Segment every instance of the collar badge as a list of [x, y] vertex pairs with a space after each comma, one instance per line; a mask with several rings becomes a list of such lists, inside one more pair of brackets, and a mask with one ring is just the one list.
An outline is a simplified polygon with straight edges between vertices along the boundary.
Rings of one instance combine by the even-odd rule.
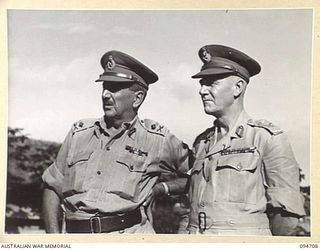
[[241, 125], [237, 127], [236, 132], [235, 132], [237, 136], [242, 137], [243, 137], [244, 131], [244, 127]]

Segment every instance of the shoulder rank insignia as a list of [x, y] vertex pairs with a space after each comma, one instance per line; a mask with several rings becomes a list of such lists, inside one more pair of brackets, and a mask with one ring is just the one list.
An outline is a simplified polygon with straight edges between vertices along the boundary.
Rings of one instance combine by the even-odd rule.
[[135, 154], [141, 156], [145, 155], [146, 157], [148, 156], [148, 152], [145, 152], [141, 150], [128, 145], [126, 145], [125, 148], [128, 152], [129, 150], [129, 153]]
[[152, 133], [163, 135], [165, 135], [167, 131], [167, 128], [164, 126], [150, 119], [143, 119], [145, 120], [141, 120], [141, 122], [148, 131]]
[[94, 126], [94, 124], [95, 120], [93, 119], [83, 119], [85, 120], [81, 120], [73, 124], [73, 132], [78, 132], [89, 128]]
[[73, 124], [73, 128], [74, 132], [76, 132], [80, 131], [84, 129], [84, 123], [81, 121], [79, 121]]
[[270, 132], [273, 135], [277, 135], [283, 133], [283, 129], [282, 131], [280, 128], [268, 121], [263, 119], [261, 120], [257, 120], [249, 119], [247, 123], [249, 125], [254, 127], [258, 127], [263, 128]]

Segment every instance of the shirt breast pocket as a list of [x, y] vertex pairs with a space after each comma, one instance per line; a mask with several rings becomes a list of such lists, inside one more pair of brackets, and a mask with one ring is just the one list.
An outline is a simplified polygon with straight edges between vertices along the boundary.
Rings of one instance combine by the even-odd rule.
[[123, 154], [125, 155], [120, 155], [113, 165], [112, 170], [109, 176], [109, 180], [106, 184], [107, 188], [107, 192], [116, 194], [126, 199], [135, 201], [136, 195], [139, 190], [139, 184], [142, 183], [144, 174], [145, 174], [148, 166], [147, 157], [131, 154]]
[[260, 177], [259, 175], [260, 171], [256, 169], [261, 165], [261, 160], [259, 155], [257, 151], [254, 152], [223, 155], [217, 160], [217, 164], [215, 172], [215, 184], [217, 191], [215, 195], [215, 201], [222, 201], [242, 203], [256, 204], [257, 200], [257, 190], [258, 182]]
[[80, 152], [76, 152], [72, 155], [68, 156], [67, 160], [67, 164], [68, 166], [65, 171], [66, 171], [64, 177], [65, 181], [64, 182], [63, 192], [65, 196], [69, 196], [75, 193], [84, 192], [83, 187], [84, 180], [86, 176], [86, 170], [88, 166], [88, 162], [93, 152], [87, 151], [78, 151]]

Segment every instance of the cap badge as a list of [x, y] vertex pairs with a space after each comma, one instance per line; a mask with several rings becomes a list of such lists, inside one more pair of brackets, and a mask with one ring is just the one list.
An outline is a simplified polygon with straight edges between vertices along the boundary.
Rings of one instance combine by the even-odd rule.
[[204, 48], [203, 48], [201, 52], [201, 56], [202, 60], [207, 61], [205, 62], [210, 62], [212, 57], [210, 53]]
[[115, 62], [112, 55], [110, 55], [108, 59], [108, 61], [106, 65], [109, 70], [112, 70], [115, 66], [116, 63]]

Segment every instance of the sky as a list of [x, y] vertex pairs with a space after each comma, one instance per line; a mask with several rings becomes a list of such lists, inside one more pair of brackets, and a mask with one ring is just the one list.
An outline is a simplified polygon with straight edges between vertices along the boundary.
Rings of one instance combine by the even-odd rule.
[[191, 146], [194, 138], [212, 124], [214, 117], [205, 114], [199, 94], [199, 82], [191, 77], [200, 70], [202, 64], [198, 56], [198, 51], [202, 46], [210, 44], [220, 44], [233, 47], [247, 53], [261, 64], [262, 72], [250, 80], [245, 99], [245, 108], [254, 119], [267, 119], [283, 129], [289, 136], [296, 158], [307, 178], [301, 184], [309, 186], [310, 144], [311, 70], [312, 52], [313, 16], [312, 9], [261, 9], [239, 10], [233, 9], [185, 10], [8, 10], [8, 56], [9, 61], [8, 126], [21, 129], [32, 138], [61, 142], [74, 122], [83, 119], [103, 116], [101, 100], [101, 84], [94, 82], [103, 71], [100, 65], [100, 57], [109, 50], [119, 50], [136, 58], [158, 73], [159, 81], [151, 85], [146, 99], [139, 111], [140, 118], [148, 118], [156, 120], [166, 126], [179, 138]]

